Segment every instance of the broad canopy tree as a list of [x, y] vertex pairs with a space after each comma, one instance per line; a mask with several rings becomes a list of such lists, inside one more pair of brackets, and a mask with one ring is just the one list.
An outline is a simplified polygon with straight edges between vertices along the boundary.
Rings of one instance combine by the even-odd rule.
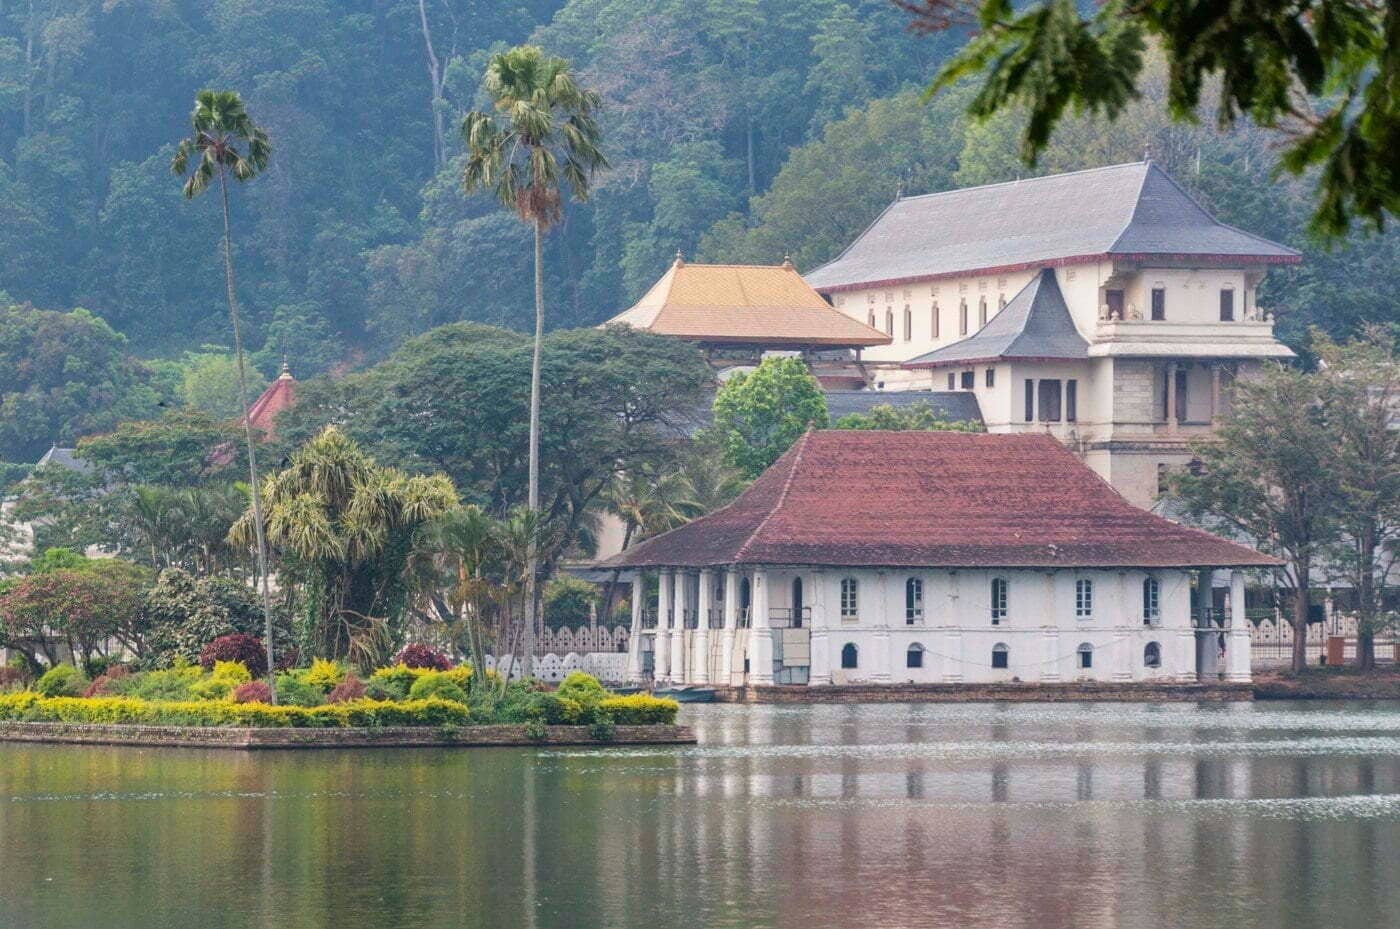
[[755, 478], [780, 457], [808, 428], [825, 428], [830, 421], [826, 401], [819, 383], [801, 359], [793, 357], [776, 357], [763, 360], [754, 370], [736, 372], [724, 382], [714, 398], [712, 435], [724, 450], [726, 462], [748, 478]]

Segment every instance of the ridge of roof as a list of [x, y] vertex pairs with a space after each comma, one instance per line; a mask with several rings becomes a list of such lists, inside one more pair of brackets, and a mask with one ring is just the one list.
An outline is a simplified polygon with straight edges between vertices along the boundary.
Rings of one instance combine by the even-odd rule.
[[[1282, 243], [1275, 242], [1259, 235], [1222, 221], [1195, 196], [1169, 173], [1151, 162], [1147, 162], [1149, 169], [1143, 176], [1143, 189], [1154, 172], [1172, 186], [1182, 196], [1198, 209], [1211, 223], [1268, 246], [1285, 250], [1301, 258], [1302, 252]], [[1116, 246], [1131, 225], [1141, 205], [1141, 190], [1138, 203], [1123, 230], [1113, 244]]]
[[960, 193], [1034, 184], [1039, 182], [1087, 174], [1104, 172], [1134, 167], [1149, 166], [1151, 162], [1138, 161], [1119, 163], [1050, 174], [1038, 175], [1006, 181], [953, 188], [900, 198], [894, 202], [921, 200]]

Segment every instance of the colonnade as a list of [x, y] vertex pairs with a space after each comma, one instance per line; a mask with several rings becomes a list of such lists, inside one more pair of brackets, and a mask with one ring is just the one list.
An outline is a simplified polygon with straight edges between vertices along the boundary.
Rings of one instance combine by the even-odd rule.
[[[647, 632], [653, 632], [653, 682], [658, 685], [729, 685], [735, 673], [743, 673], [742, 658], [735, 660], [735, 644], [740, 626], [748, 627], [749, 684], [773, 684], [771, 629], [769, 623], [768, 572], [761, 568], [746, 572], [733, 567], [717, 571], [709, 568], [690, 571], [683, 569], [660, 569], [654, 603], [655, 630], [647, 629], [646, 574], [638, 571], [633, 578], [632, 615], [632, 637], [629, 643], [628, 680], [638, 683], [643, 679], [642, 644]], [[742, 586], [748, 581], [748, 604], [742, 602]], [[711, 650], [718, 644], [717, 659], [711, 667]], [[687, 638], [686, 629], [695, 633]]]

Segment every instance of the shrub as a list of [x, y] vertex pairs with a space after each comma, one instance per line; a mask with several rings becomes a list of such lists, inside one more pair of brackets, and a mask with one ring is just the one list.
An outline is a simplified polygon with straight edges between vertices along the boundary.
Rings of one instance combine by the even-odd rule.
[[248, 668], [244, 663], [237, 661], [216, 661], [211, 671], [211, 677], [229, 681], [235, 685], [250, 681], [253, 676]]
[[22, 688], [31, 679], [27, 669], [10, 667], [0, 667], [0, 690], [10, 690]]
[[599, 706], [617, 725], [643, 725], [674, 724], [680, 706], [675, 700], [658, 698], [645, 694], [634, 694], [625, 696], [610, 696], [601, 701]]
[[448, 671], [452, 666], [450, 660], [444, 655], [427, 645], [420, 643], [409, 643], [394, 658], [395, 663], [411, 668], [420, 668], [439, 671]]
[[130, 672], [128, 668], [122, 665], [114, 665], [90, 684], [83, 694], [85, 698], [110, 695], [116, 692], [112, 682], [130, 677]]
[[199, 664], [206, 670], [210, 670], [218, 662], [237, 662], [242, 664], [252, 677], [262, 677], [266, 672], [266, 652], [262, 641], [246, 633], [234, 633], [218, 637], [204, 646], [199, 655]]
[[596, 677], [581, 671], [575, 671], [567, 675], [555, 692], [561, 697], [571, 699], [586, 707], [594, 706], [610, 695]]
[[303, 680], [303, 673], [293, 672], [284, 672], [276, 676], [276, 690], [279, 703], [293, 706], [312, 707], [322, 704], [325, 699], [325, 691]]
[[315, 659], [309, 668], [300, 673], [300, 678], [303, 683], [318, 689], [324, 694], [328, 693], [344, 679], [348, 672], [346, 667], [336, 662], [324, 659]]
[[35, 684], [35, 691], [46, 697], [77, 697], [85, 691], [88, 682], [76, 667], [66, 664], [58, 664], [43, 674]]
[[420, 669], [413, 669], [401, 662], [393, 666], [377, 669], [371, 676], [371, 683], [379, 682], [390, 688], [392, 692], [397, 693], [399, 699], [405, 699], [415, 681], [425, 672]]
[[547, 580], [543, 590], [543, 607], [546, 621], [551, 628], [586, 625], [599, 599], [599, 592], [596, 585], [576, 577], [562, 575]]
[[45, 698], [34, 692], [0, 695], [0, 720], [188, 726], [271, 727], [426, 726], [461, 726], [471, 721], [468, 709], [460, 704], [436, 699], [398, 703], [382, 703], [365, 700], [312, 708], [292, 706], [272, 706], [259, 702], [151, 701], [120, 697], [85, 699], [69, 697]]
[[327, 698], [327, 702], [331, 704], [337, 704], [360, 700], [366, 697], [367, 689], [365, 683], [353, 674], [349, 674], [338, 684], [332, 689]]
[[406, 698], [406, 692], [383, 680], [371, 677], [369, 681], [365, 683], [365, 694], [366, 698], [379, 701], [399, 701]]
[[418, 677], [409, 690], [408, 696], [410, 700], [419, 700], [435, 697], [465, 704], [469, 701], [466, 692], [444, 672], [429, 672]]
[[90, 658], [84, 662], [83, 670], [89, 679], [96, 679], [107, 673], [109, 669], [121, 666], [119, 660], [111, 656], [99, 655]]
[[202, 669], [197, 666], [178, 663], [174, 667], [145, 673], [114, 682], [112, 688], [115, 693], [150, 701], [185, 701], [193, 698], [192, 687], [203, 679]]
[[233, 690], [231, 696], [232, 701], [239, 704], [254, 703], [271, 704], [273, 695], [271, 687], [265, 681], [250, 681], [237, 685]]

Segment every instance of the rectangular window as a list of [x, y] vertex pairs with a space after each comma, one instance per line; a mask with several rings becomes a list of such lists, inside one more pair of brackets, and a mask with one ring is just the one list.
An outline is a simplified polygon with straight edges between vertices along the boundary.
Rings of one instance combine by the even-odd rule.
[[1026, 422], [1033, 422], [1035, 417], [1035, 391], [1034, 380], [1027, 378], [1024, 382], [1024, 418]]
[[854, 621], [858, 616], [858, 581], [854, 578], [843, 578], [841, 582], [840, 605], [840, 613], [842, 621]]
[[923, 668], [923, 649], [917, 645], [908, 649], [906, 655], [906, 663], [908, 668]]
[[987, 368], [985, 371], [985, 385], [988, 389], [994, 387], [995, 383], [995, 368]]
[[1070, 379], [1066, 381], [1065, 390], [1065, 417], [1067, 422], [1077, 422], [1077, 379]]
[[985, 297], [979, 299], [979, 327], [985, 327], [987, 322], [988, 317], [987, 302]]
[[1154, 287], [1151, 292], [1151, 319], [1155, 321], [1161, 321], [1165, 320], [1165, 307], [1166, 291], [1164, 287]]
[[1092, 616], [1093, 606], [1093, 581], [1088, 579], [1078, 579], [1076, 582], [1075, 603], [1076, 618], [1087, 618]]
[[923, 601], [923, 583], [921, 578], [909, 578], [906, 582], [906, 623], [911, 625], [922, 622], [924, 614]]
[[1057, 379], [1041, 379], [1039, 383], [1038, 392], [1039, 420], [1043, 422], [1059, 422], [1061, 418], [1061, 381]]
[[933, 339], [936, 340], [940, 337], [940, 313], [938, 303], [934, 301], [931, 314], [932, 322], [931, 334]]
[[1220, 291], [1220, 321], [1234, 321], [1234, 290], [1227, 288]]
[[960, 335], [966, 336], [968, 333], [968, 307], [965, 299], [960, 302], [960, 316], [959, 327]]
[[1110, 319], [1122, 319], [1124, 307], [1124, 293], [1121, 289], [1105, 290], [1105, 302], [1107, 306]]
[[885, 315], [885, 326], [886, 334], [893, 338], [894, 332], [894, 317], [892, 309], [887, 308]]
[[991, 598], [990, 611], [992, 625], [998, 625], [1007, 617], [1009, 600], [1008, 581], [1004, 578], [992, 578], [991, 585]]
[[992, 656], [992, 669], [1007, 669], [1009, 666], [1009, 652], [1007, 648], [999, 645], [993, 649]]
[[956, 389], [956, 374], [950, 371], [947, 376], [947, 389], [951, 391]]
[[912, 340], [912, 312], [907, 304], [904, 309], [904, 341], [908, 342]]
[[961, 373], [961, 388], [964, 390], [972, 390], [975, 385], [975, 372], [971, 371], [965, 371]]

